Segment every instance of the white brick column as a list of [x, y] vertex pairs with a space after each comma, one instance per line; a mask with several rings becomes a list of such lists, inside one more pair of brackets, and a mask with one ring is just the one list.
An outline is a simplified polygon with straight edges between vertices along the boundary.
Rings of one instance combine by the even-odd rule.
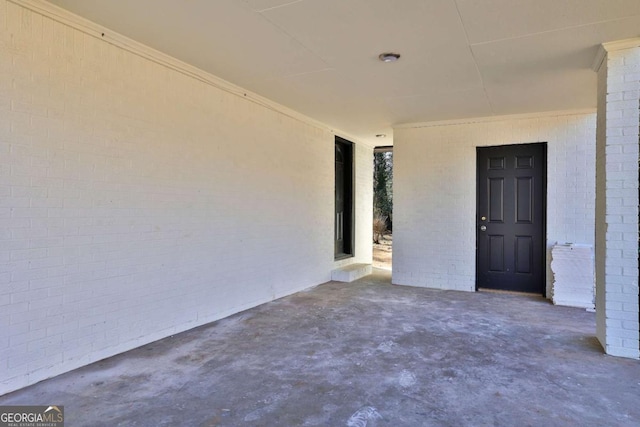
[[638, 168], [640, 113], [640, 38], [603, 44], [594, 67], [598, 73], [598, 119], [596, 153], [596, 291], [597, 335], [607, 354], [624, 357], [635, 358], [640, 357], [639, 346], [638, 243], [638, 188], [639, 172]]

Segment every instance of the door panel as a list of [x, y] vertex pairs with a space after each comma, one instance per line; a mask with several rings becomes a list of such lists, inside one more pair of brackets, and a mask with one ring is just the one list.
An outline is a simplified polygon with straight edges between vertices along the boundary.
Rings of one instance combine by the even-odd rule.
[[489, 235], [489, 255], [490, 261], [489, 270], [495, 272], [504, 272], [504, 236], [493, 236]]
[[477, 185], [478, 198], [477, 205], [477, 257], [476, 271], [477, 287], [495, 289], [511, 290], [544, 294], [545, 263], [544, 258], [546, 171], [546, 145], [541, 143], [477, 148], [477, 168], [478, 172]]
[[533, 239], [529, 236], [516, 236], [516, 253], [515, 251], [516, 260], [515, 264], [516, 268], [516, 273], [524, 273], [528, 274], [532, 272]]
[[353, 255], [353, 179], [352, 175], [353, 167], [353, 144], [336, 136], [335, 145], [335, 192], [334, 257], [341, 258]]
[[521, 177], [516, 179], [516, 222], [519, 224], [528, 224], [532, 223], [533, 217], [532, 208], [534, 203], [532, 199], [533, 197], [533, 183], [531, 177]]
[[335, 250], [334, 254], [337, 255], [345, 252], [344, 243], [344, 226], [345, 192], [344, 155], [340, 146], [336, 143], [335, 150]]
[[489, 220], [492, 222], [503, 222], [504, 218], [504, 178], [489, 178], [489, 197], [490, 201], [489, 206]]

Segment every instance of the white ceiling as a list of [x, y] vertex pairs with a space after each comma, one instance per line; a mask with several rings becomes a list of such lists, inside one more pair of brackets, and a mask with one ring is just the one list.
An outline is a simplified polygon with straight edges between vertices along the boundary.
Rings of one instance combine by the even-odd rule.
[[[371, 144], [390, 143], [374, 139], [377, 133], [392, 133], [391, 126], [405, 123], [571, 109], [594, 108], [596, 104], [596, 76], [591, 67], [600, 43], [640, 36], [640, 0], [51, 0], [55, 4], [113, 30], [343, 131]], [[402, 56], [398, 62], [386, 64], [376, 58], [385, 51], [399, 52]]]

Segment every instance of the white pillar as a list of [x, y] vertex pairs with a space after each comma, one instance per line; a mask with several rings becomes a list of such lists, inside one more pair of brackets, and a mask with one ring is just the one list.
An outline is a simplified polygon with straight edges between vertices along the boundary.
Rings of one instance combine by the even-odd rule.
[[598, 119], [596, 153], [596, 298], [597, 336], [607, 354], [632, 358], [640, 358], [640, 340], [638, 275], [638, 234], [639, 172], [638, 163], [640, 136], [640, 38], [603, 44], [594, 67], [598, 73]]

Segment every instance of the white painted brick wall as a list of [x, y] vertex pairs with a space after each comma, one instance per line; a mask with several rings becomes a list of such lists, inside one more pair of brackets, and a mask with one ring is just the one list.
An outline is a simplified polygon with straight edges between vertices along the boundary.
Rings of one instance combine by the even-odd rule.
[[594, 244], [595, 165], [595, 137], [596, 113], [557, 113], [526, 118], [508, 117], [400, 127], [394, 130], [394, 247], [393, 282], [398, 284], [468, 291], [475, 291], [475, 238], [476, 180], [476, 147], [483, 146], [539, 142], [548, 142], [547, 215], [547, 296], [551, 297], [550, 247], [557, 242], [565, 242]]
[[607, 131], [606, 127], [607, 115], [606, 107], [607, 89], [607, 66], [602, 66], [598, 71], [598, 92], [596, 150], [596, 190], [595, 253], [596, 301], [596, 336], [606, 350], [606, 295], [604, 291], [606, 250], [607, 243], [606, 236], [606, 156], [606, 137]]
[[593, 249], [592, 245], [578, 244], [558, 244], [553, 246], [551, 253], [551, 261], [550, 266], [553, 273], [553, 295], [552, 299], [554, 304], [593, 309], [595, 308], [594, 300], [595, 292]]
[[[330, 279], [333, 261], [334, 135], [326, 129], [286, 115], [149, 60], [49, 18], [2, 0], [0, 4], [0, 394], [224, 316]], [[356, 146], [358, 236], [358, 261], [371, 262], [371, 150]]]
[[597, 225], [598, 259], [596, 264], [597, 302], [597, 336], [608, 354], [634, 358], [640, 358], [638, 284], [638, 156], [640, 125], [640, 46], [630, 48], [618, 49], [606, 48], [608, 52], [599, 71], [598, 128], [598, 179], [597, 183], [598, 209]]

